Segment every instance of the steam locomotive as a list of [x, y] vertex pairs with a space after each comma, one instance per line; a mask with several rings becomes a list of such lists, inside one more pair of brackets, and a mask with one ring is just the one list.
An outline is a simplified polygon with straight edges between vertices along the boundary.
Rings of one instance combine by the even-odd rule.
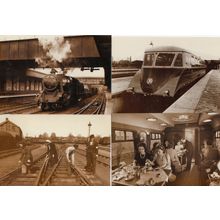
[[78, 100], [84, 97], [84, 85], [78, 80], [72, 77], [67, 76], [64, 74], [56, 74], [52, 72], [51, 74], [44, 77], [42, 83], [43, 87], [43, 91], [39, 94], [37, 100], [38, 104], [42, 111], [49, 110], [56, 110], [64, 108], [69, 106], [72, 104], [77, 103]]
[[205, 75], [208, 71], [206, 62], [197, 56], [193, 54], [188, 51], [181, 48], [170, 46], [160, 47], [151, 48], [145, 51], [143, 64], [141, 69], [135, 75], [131, 81], [129, 86], [127, 92], [137, 93], [145, 95], [167, 96], [174, 97], [178, 92]]

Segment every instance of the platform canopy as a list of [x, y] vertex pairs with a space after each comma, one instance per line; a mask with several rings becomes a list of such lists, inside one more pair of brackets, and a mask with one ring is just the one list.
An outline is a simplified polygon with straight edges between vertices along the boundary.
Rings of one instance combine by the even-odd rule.
[[[0, 65], [4, 63], [15, 63], [24, 65], [30, 67], [48, 67], [54, 67], [54, 62], [50, 62], [50, 55], [53, 53], [58, 53], [58, 56], [60, 56], [59, 52], [63, 54], [63, 50], [66, 46], [67, 52], [63, 59], [59, 59], [56, 63], [57, 66], [72, 67], [105, 67], [111, 64], [111, 36], [105, 35], [98, 35], [96, 36], [74, 36], [56, 37], [60, 38], [54, 45], [48, 41], [46, 35], [44, 39], [41, 35], [39, 38], [31, 39], [13, 40], [0, 42]], [[44, 62], [38, 62], [41, 58]], [[51, 35], [48, 39], [52, 39]]]

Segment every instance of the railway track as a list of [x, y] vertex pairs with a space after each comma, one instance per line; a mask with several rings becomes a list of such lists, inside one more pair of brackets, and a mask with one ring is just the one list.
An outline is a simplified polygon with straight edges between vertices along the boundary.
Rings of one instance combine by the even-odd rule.
[[105, 109], [105, 100], [106, 102], [104, 95], [103, 96], [97, 97], [90, 102], [86, 105], [84, 106], [80, 109], [72, 113], [75, 114], [103, 114], [103, 113]]
[[[24, 174], [21, 173], [21, 168], [19, 167], [0, 177], [0, 185], [5, 186], [32, 186], [37, 185], [37, 178], [39, 174], [41, 168], [44, 162], [44, 161], [46, 154], [47, 153], [44, 153], [34, 160], [32, 169], [32, 173]], [[36, 172], [33, 172], [34, 171]]]
[[[49, 164], [48, 158], [45, 153], [44, 153], [36, 159], [34, 160], [32, 168], [32, 172], [25, 174], [21, 174], [21, 168], [19, 167], [0, 177], [0, 185], [5, 186], [64, 186], [79, 186], [98, 185], [102, 185], [102, 181], [93, 175], [89, 174], [85, 171], [83, 169], [85, 165], [85, 151], [83, 150], [77, 154], [78, 159], [75, 164], [75, 166], [70, 168], [70, 166], [67, 161], [64, 152], [61, 153], [58, 161], [52, 168]], [[106, 167], [110, 165], [104, 160], [100, 159], [96, 162], [104, 164]]]
[[[102, 95], [101, 96], [97, 96], [91, 100], [91, 98], [88, 98], [88, 100], [86, 100], [87, 103], [83, 105], [84, 106], [79, 109], [78, 105], [74, 107], [74, 106], [67, 109], [46, 111], [42, 111], [37, 105], [35, 101], [34, 102], [29, 100], [21, 102], [15, 101], [13, 102], [12, 100], [7, 103], [8, 102], [1, 103], [0, 110], [0, 114], [51, 114], [104, 114], [105, 108], [105, 97], [106, 96]], [[83, 101], [82, 103], [79, 103], [82, 107]]]
[[19, 153], [22, 151], [19, 149], [12, 149], [8, 150], [1, 150], [0, 153], [0, 159], [14, 155]]
[[30, 102], [26, 103], [17, 105], [12, 105], [4, 106], [0, 108], [0, 114], [12, 114], [21, 113], [26, 110], [30, 109], [37, 108], [37, 107], [36, 103], [32, 102]]
[[46, 172], [46, 176], [42, 182], [41, 181], [41, 185], [46, 186], [46, 185], [55, 186], [85, 186], [92, 185], [91, 181], [77, 168], [75, 167], [70, 167], [70, 166], [67, 161], [65, 156], [64, 154], [60, 156], [60, 157], [57, 164], [51, 168], [49, 168]]
[[[21, 149], [17, 148], [13, 148], [15, 149], [1, 150], [0, 153], [0, 159], [2, 159], [13, 155], [20, 154], [21, 153]], [[39, 146], [35, 146], [31, 148], [31, 152], [32, 151], [36, 149], [40, 147]]]

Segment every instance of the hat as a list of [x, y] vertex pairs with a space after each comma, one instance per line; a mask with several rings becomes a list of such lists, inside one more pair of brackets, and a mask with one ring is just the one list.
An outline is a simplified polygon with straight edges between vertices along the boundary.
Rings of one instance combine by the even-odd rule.
[[51, 142], [48, 138], [46, 141], [47, 143], [51, 143]]

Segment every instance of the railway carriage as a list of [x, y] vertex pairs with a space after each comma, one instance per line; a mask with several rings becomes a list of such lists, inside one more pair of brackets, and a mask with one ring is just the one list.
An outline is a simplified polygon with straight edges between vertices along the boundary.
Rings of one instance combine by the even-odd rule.
[[206, 62], [199, 57], [184, 49], [178, 47], [168, 46], [166, 47], [154, 47], [145, 51], [143, 64], [141, 69], [137, 72], [131, 81], [128, 88], [128, 92], [136, 93], [140, 93], [145, 95], [168, 96], [173, 97], [178, 94], [181, 90], [185, 88], [192, 83], [204, 76], [207, 72], [207, 67]]
[[[220, 185], [220, 113], [214, 113], [188, 114], [182, 114], [178, 113], [172, 114], [155, 114], [151, 113], [143, 114], [113, 114], [112, 119], [112, 172], [113, 184], [120, 185], [135, 185], [141, 182], [141, 180], [148, 180], [151, 178], [156, 181], [159, 179], [155, 176], [160, 168], [167, 170], [160, 166], [157, 160], [158, 155], [158, 150], [162, 150], [164, 155], [169, 155], [170, 159], [170, 166], [169, 170], [176, 176], [175, 182], [171, 182], [167, 179], [162, 181], [163, 184], [174, 185], [211, 185], [213, 184]], [[141, 177], [135, 176], [140, 165], [136, 166], [134, 161], [141, 152], [138, 146], [141, 143], [147, 153], [147, 159], [153, 161], [150, 168], [146, 161], [139, 171], [141, 172]], [[152, 185], [147, 181], [140, 184], [142, 185]], [[133, 175], [133, 179], [128, 178]], [[219, 163], [219, 171], [217, 166]]]

